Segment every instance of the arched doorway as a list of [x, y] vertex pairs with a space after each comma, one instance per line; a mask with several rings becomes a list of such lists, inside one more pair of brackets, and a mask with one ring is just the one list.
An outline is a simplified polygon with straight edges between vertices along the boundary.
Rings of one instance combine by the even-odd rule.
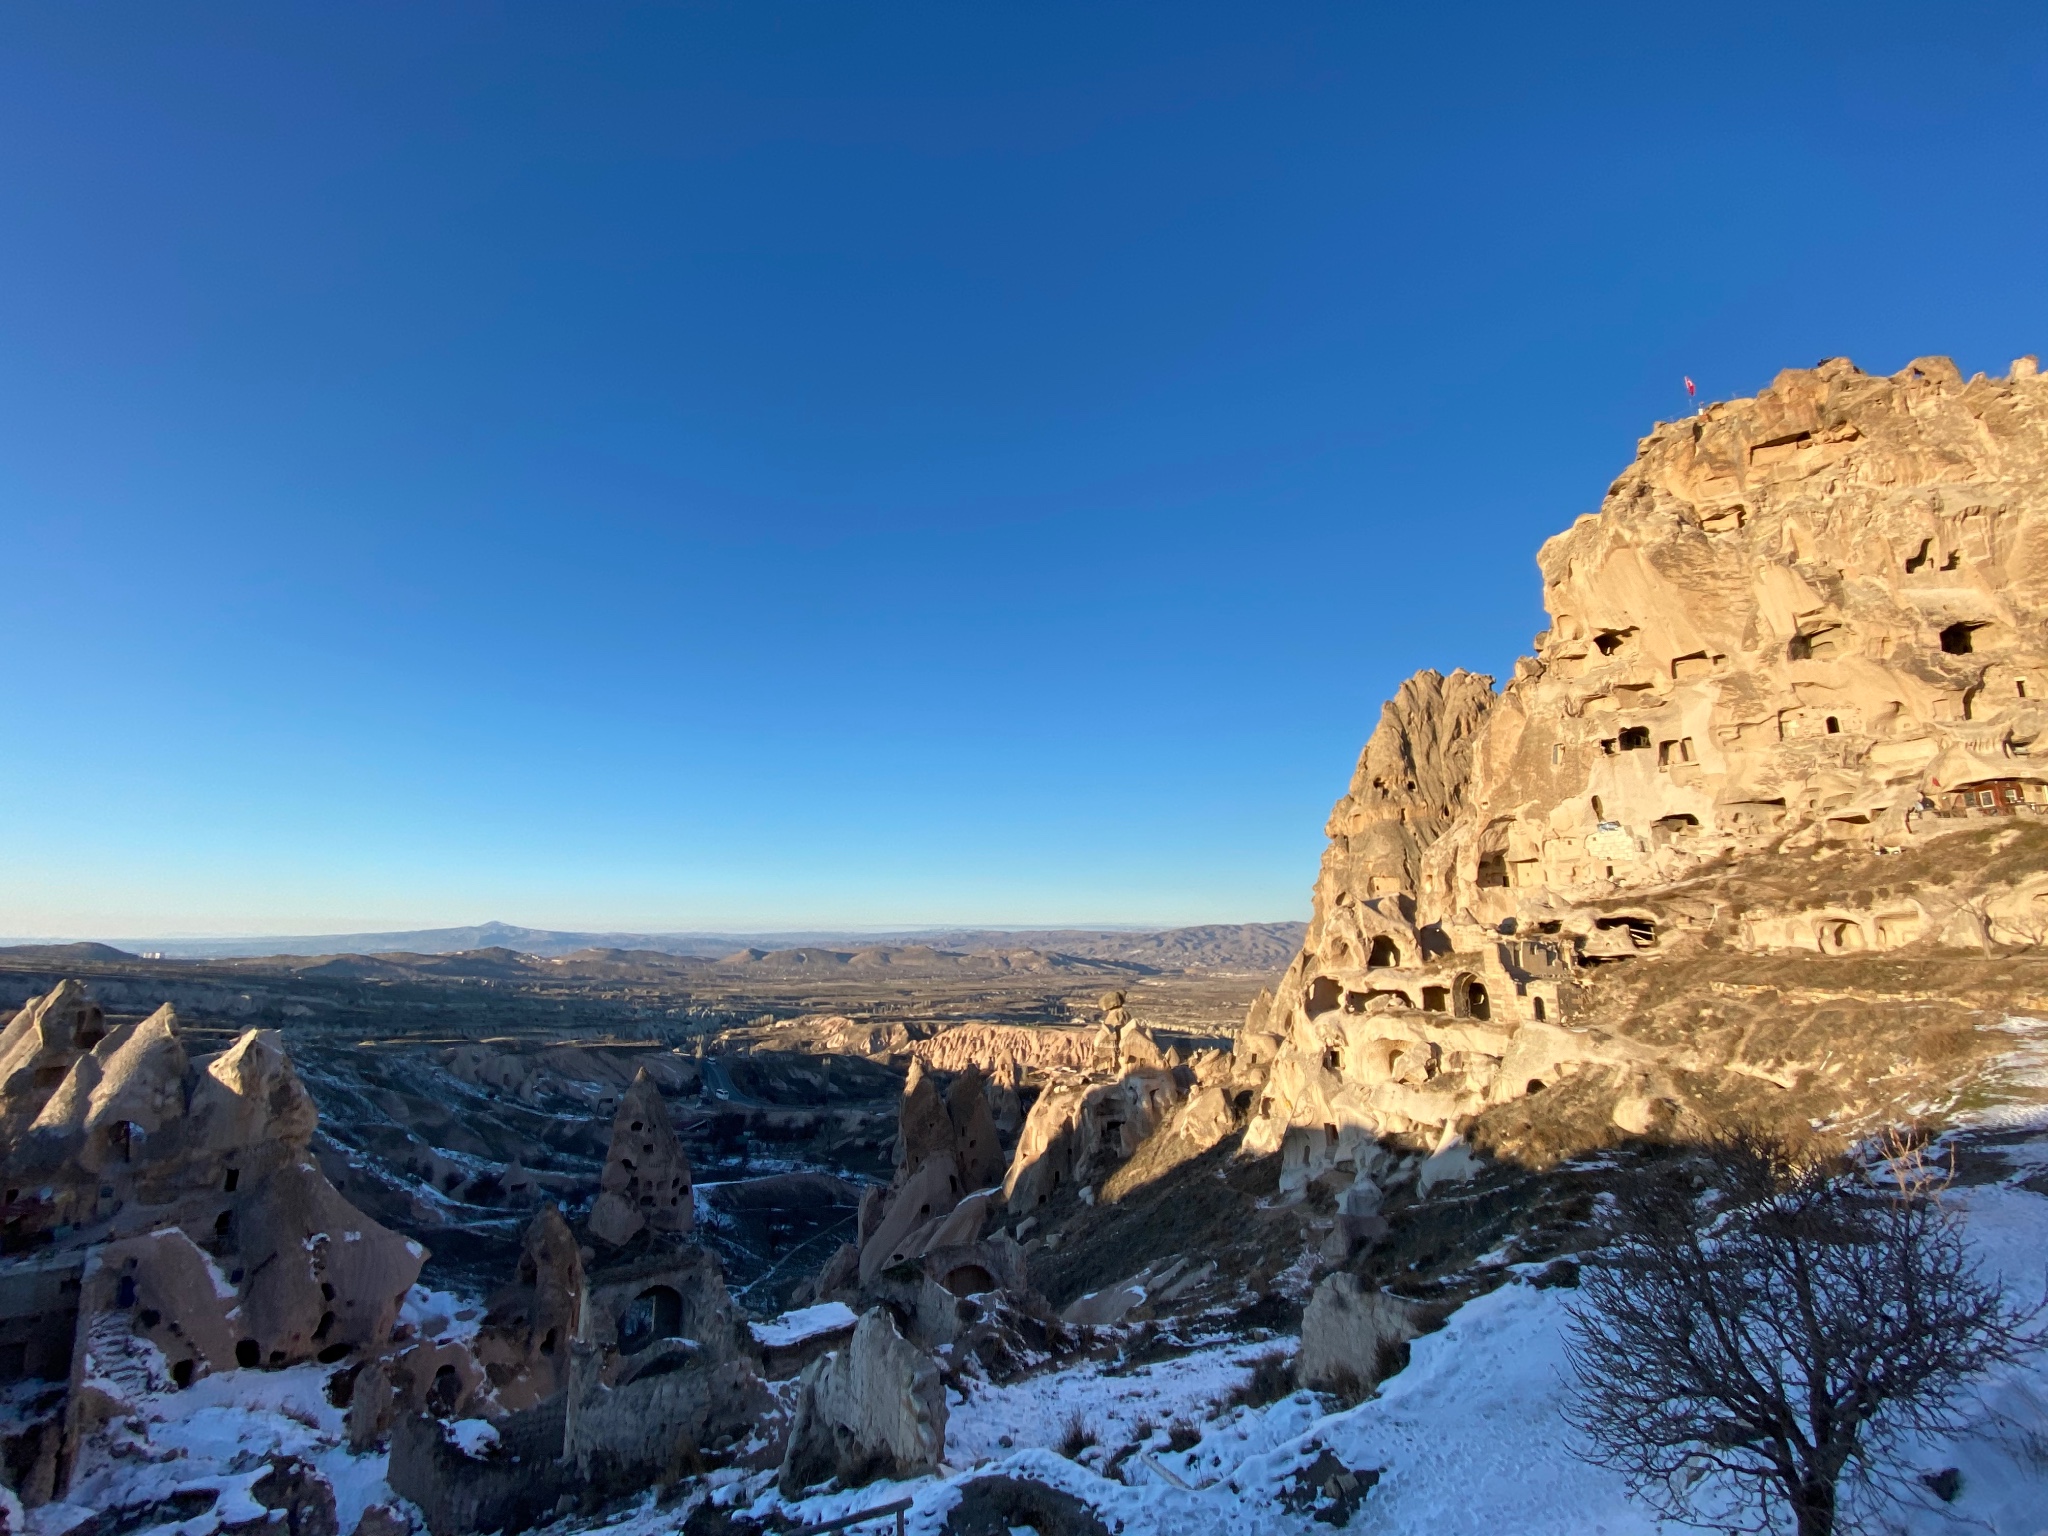
[[669, 1286], [656, 1285], [642, 1292], [625, 1310], [618, 1323], [618, 1347], [623, 1354], [637, 1353], [659, 1339], [679, 1336], [681, 1332], [682, 1304], [680, 1294]]

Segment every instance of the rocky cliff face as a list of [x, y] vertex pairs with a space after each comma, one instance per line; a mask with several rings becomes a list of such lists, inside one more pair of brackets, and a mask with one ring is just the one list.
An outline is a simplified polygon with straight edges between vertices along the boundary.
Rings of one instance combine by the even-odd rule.
[[[1603, 1125], [1640, 1133], [1705, 1111], [1685, 1075], [1798, 1082], [1803, 1060], [1757, 1042], [1797, 1022], [1782, 1016], [1738, 1046], [1701, 1027], [1652, 1043], [1601, 967], [1792, 951], [1833, 957], [2037, 943], [2048, 925], [2048, 876], [2032, 849], [2048, 806], [2048, 758], [2033, 756], [2048, 710], [2048, 389], [2029, 358], [2002, 380], [1962, 379], [1947, 359], [1927, 358], [1886, 379], [1839, 360], [1781, 374], [1766, 391], [1655, 429], [1600, 508], [1542, 546], [1539, 558], [1550, 625], [1498, 695], [1487, 678], [1420, 673], [1389, 704], [1332, 819], [1307, 943], [1268, 1005], [1254, 1008], [1237, 1053], [1269, 1077], [1246, 1146], [1289, 1150], [1293, 1179], [1336, 1166], [1362, 1141], [1409, 1135], [1447, 1157], [1481, 1117], [1576, 1075], [1605, 1084]], [[1972, 831], [1999, 834], [1965, 859], [1930, 851]], [[1877, 1115], [1883, 1095], [1842, 1093], [1829, 1102]], [[1929, 1087], [1931, 1068], [1906, 1074], [1892, 1100]]]

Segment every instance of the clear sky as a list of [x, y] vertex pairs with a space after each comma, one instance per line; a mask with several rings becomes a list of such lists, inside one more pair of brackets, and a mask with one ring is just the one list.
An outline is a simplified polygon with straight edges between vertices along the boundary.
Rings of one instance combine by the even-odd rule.
[[1541, 622], [1534, 549], [1596, 502], [1654, 419], [1683, 414], [1682, 375], [1725, 397], [1832, 354], [1887, 372], [1929, 352], [1990, 373], [2048, 345], [2048, 6], [2000, 5], [775, 4], [134, 3], [0, 8], [0, 720], [0, 934], [299, 932], [482, 921], [636, 928], [1248, 920], [1305, 915], [1325, 816], [1391, 688], [1419, 666], [1506, 672]]

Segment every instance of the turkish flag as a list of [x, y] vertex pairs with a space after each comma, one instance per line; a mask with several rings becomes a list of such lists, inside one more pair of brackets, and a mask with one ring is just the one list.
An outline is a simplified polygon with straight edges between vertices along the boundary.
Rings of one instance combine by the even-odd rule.
[[1696, 397], [1697, 391], [1694, 381], [1688, 376], [1684, 378], [1684, 383], [1689, 397]]

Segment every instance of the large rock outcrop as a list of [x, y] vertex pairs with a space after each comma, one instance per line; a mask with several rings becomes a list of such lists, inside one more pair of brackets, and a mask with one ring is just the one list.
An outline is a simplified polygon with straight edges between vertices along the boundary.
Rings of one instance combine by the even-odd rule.
[[780, 1475], [781, 1490], [790, 1497], [831, 1476], [843, 1486], [855, 1486], [881, 1477], [904, 1478], [935, 1470], [943, 1455], [947, 1417], [945, 1390], [937, 1365], [928, 1355], [901, 1337], [886, 1308], [876, 1307], [862, 1316], [846, 1348], [815, 1360], [800, 1378], [796, 1410]]
[[[1332, 818], [1306, 944], [1271, 996], [1255, 1005], [1236, 1046], [1241, 1068], [1264, 1076], [1244, 1146], [1285, 1155], [1284, 1186], [1332, 1172], [1364, 1174], [1361, 1149], [1391, 1136], [1438, 1157], [1437, 1175], [1470, 1167], [1465, 1138], [1479, 1120], [1558, 1123], [1561, 1112], [1503, 1109], [1573, 1079], [1574, 1138], [1655, 1132], [1737, 1111], [1707, 1089], [1739, 1077], [1797, 1119], [1872, 1118], [1953, 1091], [1926, 1014], [1839, 1045], [1832, 1085], [1814, 1076], [1829, 1059], [1776, 976], [1766, 987], [1729, 969], [1729, 954], [1793, 951], [1841, 957], [1940, 945], [2038, 944], [2048, 932], [2048, 872], [2029, 851], [2048, 803], [2048, 766], [2033, 755], [2048, 709], [2048, 384], [2026, 358], [2003, 380], [1963, 380], [1946, 360], [1928, 358], [1881, 379], [1840, 360], [1781, 374], [1768, 390], [1656, 428], [1594, 513], [1545, 544], [1538, 558], [1551, 624], [1503, 691], [1470, 674], [1418, 674], [1389, 703]], [[1632, 963], [1704, 966], [1688, 990], [1620, 979]], [[1911, 1064], [1884, 1093], [1861, 1091], [1902, 1051]], [[1996, 841], [1960, 839], [1936, 845], [1987, 817], [2004, 818]], [[1883, 978], [1838, 969], [1831, 982], [1885, 994]], [[1685, 1019], [1674, 999], [1719, 993]]]

